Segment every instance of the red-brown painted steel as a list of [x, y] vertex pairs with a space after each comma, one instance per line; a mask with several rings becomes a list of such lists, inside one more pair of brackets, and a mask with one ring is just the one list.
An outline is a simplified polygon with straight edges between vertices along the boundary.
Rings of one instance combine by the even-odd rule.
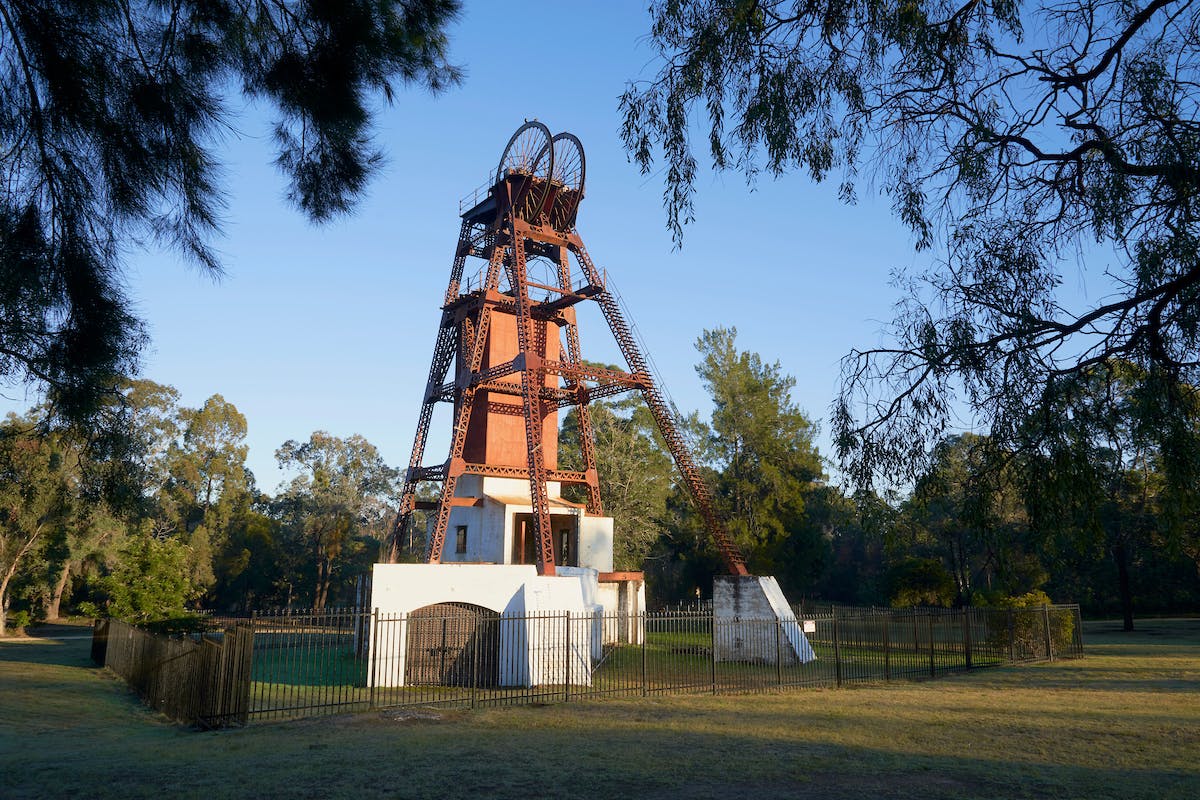
[[[574, 227], [584, 190], [585, 164], [580, 141], [568, 133], [551, 137], [545, 126], [535, 122], [521, 126], [508, 143], [487, 197], [464, 212], [425, 394], [389, 550], [389, 560], [394, 561], [417, 504], [415, 491], [420, 481], [440, 481], [443, 489], [425, 558], [433, 564], [441, 559], [451, 509], [470, 501], [453, 495], [462, 474], [526, 478], [529, 483], [539, 573], [556, 573], [547, 481], [583, 485], [587, 491], [586, 513], [603, 514], [589, 405], [594, 400], [635, 389], [640, 390], [730, 573], [748, 575], [742, 556], [726, 532], [714, 508], [712, 498], [675, 422], [674, 413], [655, 381], [615, 297], [607, 289]], [[463, 457], [478, 393], [520, 398], [520, 404], [486, 400], [484, 418], [523, 416], [526, 445], [525, 464], [468, 462]], [[626, 372], [596, 367], [583, 362], [573, 305], [590, 299], [598, 303], [630, 371]], [[543, 427], [559, 407], [577, 406], [584, 470], [558, 470], [547, 463]], [[435, 402], [454, 402], [454, 426], [449, 456], [444, 464], [421, 466]], [[517, 356], [484, 368], [492, 319], [497, 313], [515, 319]], [[528, 258], [545, 258], [555, 264], [557, 285], [529, 280]], [[486, 259], [488, 269], [482, 281], [462, 283], [467, 257]], [[561, 328], [566, 337], [565, 358], [548, 358], [547, 337]], [[581, 285], [572, 285], [572, 256], [581, 273]], [[534, 302], [530, 289], [559, 296]], [[452, 361], [458, 364], [452, 381], [445, 380]], [[547, 385], [547, 376], [557, 376], [562, 385]], [[507, 290], [501, 291], [501, 277], [507, 277]]]

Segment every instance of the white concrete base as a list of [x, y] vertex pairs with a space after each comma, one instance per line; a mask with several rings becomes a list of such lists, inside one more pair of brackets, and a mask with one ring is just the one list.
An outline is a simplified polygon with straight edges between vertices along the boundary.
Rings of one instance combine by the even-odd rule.
[[719, 662], [751, 662], [790, 665], [815, 661], [816, 655], [774, 577], [768, 576], [715, 576], [713, 593], [714, 633], [714, 659]]
[[373, 569], [371, 608], [378, 612], [376, 626], [378, 642], [370, 642], [369, 657], [375, 687], [404, 686], [408, 615], [420, 608], [440, 603], [460, 603], [479, 607], [501, 615], [498, 659], [501, 686], [531, 686], [569, 683], [590, 686], [591, 664], [603, 655], [603, 609], [597, 600], [597, 570], [582, 568], [560, 568], [556, 577], [539, 576], [534, 565], [424, 564], [376, 564]]

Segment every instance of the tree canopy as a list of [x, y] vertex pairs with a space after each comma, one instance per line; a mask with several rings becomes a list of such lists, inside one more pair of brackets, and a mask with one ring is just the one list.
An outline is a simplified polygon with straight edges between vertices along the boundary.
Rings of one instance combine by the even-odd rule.
[[[631, 84], [621, 99], [624, 144], [645, 171], [663, 159], [667, 219], [678, 240], [691, 215], [697, 169], [692, 121], [705, 118], [705, 143], [715, 169], [738, 169], [749, 178], [801, 169], [818, 181], [840, 174], [840, 196], [853, 202], [863, 177], [878, 184], [931, 262], [888, 329], [890, 344], [848, 355], [833, 422], [836, 443], [849, 475], [862, 485], [880, 476], [909, 482], [919, 475], [964, 402], [998, 443], [1041, 446], [1031, 427], [1079, 375], [1116, 358], [1136, 364], [1145, 376], [1138, 390], [1156, 400], [1141, 405], [1163, 416], [1151, 430], [1166, 453], [1172, 451], [1171, 426], [1192, 404], [1178, 395], [1200, 381], [1200, 227], [1196, 221], [1200, 187], [1200, 19], [1193, 0], [1077, 0], [1061, 3], [1044, 0], [855, 0], [808, 4], [789, 0], [661, 0], [653, 3], [651, 37], [662, 63], [653, 80]], [[1088, 302], [1063, 293], [1063, 272], [1075, 256], [1097, 286]]]
[[145, 336], [122, 290], [122, 264], [129, 247], [145, 243], [174, 249], [215, 275], [221, 267], [208, 241], [219, 228], [222, 205], [219, 139], [230, 132], [229, 97], [238, 92], [275, 109], [276, 163], [289, 180], [288, 200], [317, 222], [348, 211], [381, 158], [372, 140], [370, 101], [380, 95], [390, 102], [398, 84], [418, 84], [437, 91], [459, 82], [462, 72], [447, 60], [446, 26], [458, 15], [459, 0], [83, 0], [5, 0], [0, 3], [0, 247], [0, 380], [40, 385], [63, 416], [82, 421], [97, 409], [116, 374], [131, 374]]
[[[605, 514], [614, 519], [614, 568], [618, 570], [640, 570], [650, 549], [663, 534], [663, 510], [677, 473], [648, 407], [639, 395], [621, 398], [594, 402], [590, 406], [589, 419], [593, 434]], [[574, 407], [564, 416], [560, 437], [560, 463], [564, 469], [583, 469], [583, 461], [580, 441], [578, 410]], [[578, 487], [564, 487], [569, 499], [583, 501], [587, 495]]]
[[[294, 545], [294, 551], [313, 573], [313, 608], [324, 608], [335, 580], [357, 556], [362, 572], [379, 556], [379, 545], [386, 523], [394, 513], [396, 471], [385, 464], [375, 447], [358, 434], [344, 439], [316, 430], [307, 442], [287, 441], [275, 452], [280, 467], [299, 471], [287, 485], [277, 501], [285, 526], [285, 534]], [[373, 528], [378, 537], [368, 543], [362, 533]]]

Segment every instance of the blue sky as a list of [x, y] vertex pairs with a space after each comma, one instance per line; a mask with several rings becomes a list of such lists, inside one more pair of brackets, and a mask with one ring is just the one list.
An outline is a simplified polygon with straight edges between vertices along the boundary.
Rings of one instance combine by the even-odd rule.
[[[167, 252], [136, 252], [129, 259], [128, 290], [152, 337], [141, 375], [179, 388], [184, 405], [197, 406], [218, 392], [249, 419], [250, 464], [262, 489], [273, 492], [281, 478], [273, 453], [283, 441], [323, 429], [340, 436], [362, 433], [394, 467], [406, 464], [459, 225], [458, 200], [485, 180], [512, 132], [528, 117], [577, 134], [587, 151], [587, 193], [577, 224], [591, 255], [623, 296], [671, 395], [683, 411], [710, 409], [696, 373], [694, 342], [705, 327], [736, 326], [741, 347], [778, 362], [797, 382], [793, 400], [823, 427], [818, 442], [823, 454], [830, 455], [826, 417], [837, 386], [838, 360], [852, 347], [874, 345], [898, 295], [888, 284], [891, 269], [921, 266], [926, 256], [914, 255], [909, 234], [893, 217], [879, 188], [860, 187], [859, 203], [849, 208], [836, 199], [836, 181], [816, 187], [802, 174], [762, 180], [752, 192], [737, 173], [703, 176], [683, 248], [675, 252], [664, 222], [660, 178], [641, 176], [620, 147], [617, 99], [629, 79], [654, 77], [653, 53], [643, 38], [649, 26], [644, 0], [566, 2], [467, 2], [463, 19], [451, 30], [453, 59], [467, 68], [466, 85], [436, 98], [420, 89], [401, 90], [394, 105], [381, 111], [376, 135], [390, 160], [352, 216], [316, 228], [283, 202], [284, 182], [272, 165], [269, 117], [250, 106], [234, 121], [239, 131], [222, 142], [230, 194], [223, 237], [215, 242], [228, 273], [217, 283]], [[616, 362], [618, 354], [598, 316], [586, 318], [581, 334], [585, 357]], [[425, 463], [444, 459], [449, 421], [436, 417]], [[26, 408], [34, 400], [11, 388], [2, 410]]]

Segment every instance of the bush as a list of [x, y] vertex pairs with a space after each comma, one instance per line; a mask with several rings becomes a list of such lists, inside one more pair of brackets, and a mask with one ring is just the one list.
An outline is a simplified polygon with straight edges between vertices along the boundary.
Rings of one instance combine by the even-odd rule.
[[[990, 645], [999, 649], [1010, 649], [1015, 660], [1036, 659], [1058, 655], [1071, 649], [1074, 643], [1075, 627], [1075, 615], [1070, 609], [1048, 609], [1052, 602], [1048, 595], [1039, 589], [1020, 595], [1001, 598], [993, 607], [1007, 611], [989, 615], [988, 641]], [[1047, 621], [1049, 625], [1050, 655], [1046, 651], [1047, 638], [1046, 633]]]
[[23, 610], [10, 613], [9, 620], [10, 633], [15, 635], [23, 632], [25, 628], [31, 624], [31, 614], [27, 611]]
[[140, 626], [153, 633], [172, 637], [193, 635], [203, 633], [209, 630], [210, 626], [206, 617], [194, 614], [182, 614], [168, 618], [146, 622]]
[[918, 558], [908, 558], [890, 568], [886, 577], [890, 602], [893, 607], [934, 606], [947, 607], [951, 606], [956, 596], [957, 591], [953, 578], [942, 563], [938, 559]]
[[102, 606], [81, 604], [81, 610], [89, 614], [99, 611], [100, 615], [119, 619], [141, 626], [164, 620], [169, 627], [174, 619], [190, 616], [184, 605], [198, 594], [190, 579], [185, 545], [173, 540], [158, 540], [147, 534], [142, 533], [129, 537], [120, 550], [120, 561], [111, 573], [97, 580], [95, 586], [105, 599]]

